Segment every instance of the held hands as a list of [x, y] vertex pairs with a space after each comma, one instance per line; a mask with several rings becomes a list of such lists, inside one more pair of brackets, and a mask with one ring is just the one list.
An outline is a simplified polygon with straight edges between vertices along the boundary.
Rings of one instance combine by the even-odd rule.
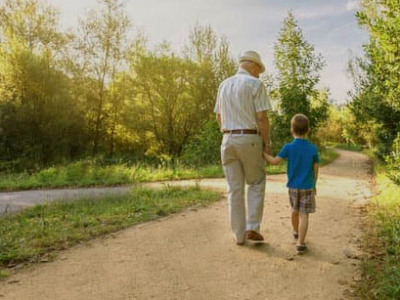
[[270, 162], [273, 157], [268, 153], [264, 150], [263, 155], [264, 159], [268, 162], [270, 163]]

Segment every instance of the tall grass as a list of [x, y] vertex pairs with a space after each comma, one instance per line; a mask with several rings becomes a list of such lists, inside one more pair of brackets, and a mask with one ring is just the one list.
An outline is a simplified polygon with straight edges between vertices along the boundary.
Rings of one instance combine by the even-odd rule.
[[362, 265], [363, 279], [359, 283], [358, 290], [358, 294], [362, 299], [373, 300], [389, 300], [400, 299], [400, 208], [399, 204], [400, 196], [400, 186], [391, 181], [387, 176], [384, 163], [374, 157], [374, 171], [376, 179], [376, 195], [372, 201], [368, 209], [368, 229], [364, 243], [364, 248], [369, 254], [370, 259], [364, 261]]

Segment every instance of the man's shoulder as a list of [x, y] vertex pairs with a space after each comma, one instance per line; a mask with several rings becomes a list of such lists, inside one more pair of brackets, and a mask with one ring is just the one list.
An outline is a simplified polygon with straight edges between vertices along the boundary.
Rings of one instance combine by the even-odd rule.
[[227, 78], [220, 83], [220, 88], [227, 84], [228, 84], [234, 80], [235, 80], [235, 76], [237, 75], [232, 75], [234, 76], [231, 76]]
[[231, 76], [224, 80], [221, 84], [229, 82], [236, 81], [237, 82], [238, 80], [242, 82], [250, 83], [258, 86], [263, 83], [260, 79], [253, 76], [249, 74], [243, 73], [237, 73], [232, 76]]
[[260, 79], [253, 76], [249, 74], [239, 74], [241, 73], [234, 75], [236, 76], [241, 76], [241, 78], [245, 81], [257, 86], [261, 85], [263, 83]]

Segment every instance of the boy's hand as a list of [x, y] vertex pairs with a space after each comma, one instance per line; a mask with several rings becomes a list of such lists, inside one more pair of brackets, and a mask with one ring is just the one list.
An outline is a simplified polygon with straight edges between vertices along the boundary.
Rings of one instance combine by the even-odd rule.
[[263, 154], [268, 163], [272, 165], [276, 165], [280, 163], [280, 162], [284, 160], [283, 159], [279, 157], [274, 157], [265, 152]]
[[317, 194], [317, 190], [315, 186], [314, 191], [315, 197]]

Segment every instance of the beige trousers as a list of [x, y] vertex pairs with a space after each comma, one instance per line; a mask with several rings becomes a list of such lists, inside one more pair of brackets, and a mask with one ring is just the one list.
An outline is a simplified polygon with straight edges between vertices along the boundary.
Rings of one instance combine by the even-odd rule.
[[[221, 156], [222, 164], [227, 181], [228, 189], [228, 203], [231, 229], [237, 242], [243, 242], [245, 238], [245, 230], [251, 230], [259, 231], [263, 213], [266, 180], [265, 171], [265, 162], [262, 156], [263, 147], [262, 146], [262, 138], [258, 135], [239, 135], [225, 134], [221, 146]], [[245, 193], [245, 182], [248, 186], [247, 193], [247, 214], [246, 216]]]

